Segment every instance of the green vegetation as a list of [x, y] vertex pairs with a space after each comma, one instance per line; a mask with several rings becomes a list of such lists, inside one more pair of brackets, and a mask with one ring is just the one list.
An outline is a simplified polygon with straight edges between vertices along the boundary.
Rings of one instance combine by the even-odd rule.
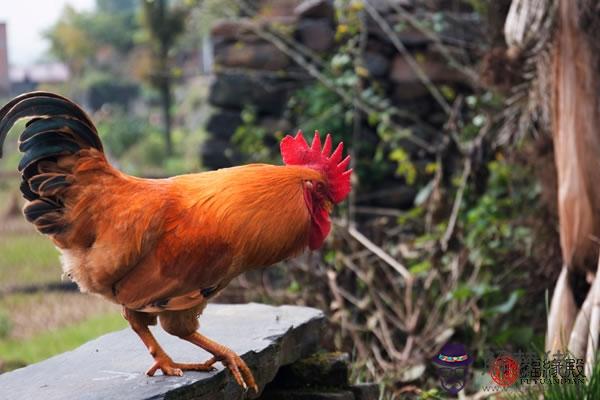
[[[553, 282], [547, 278], [560, 262], [553, 219], [542, 196], [544, 188], [535, 166], [535, 156], [523, 156], [545, 140], [525, 135], [510, 143], [502, 140], [504, 96], [483, 86], [471, 89], [445, 83], [432, 85], [440, 97], [429, 97], [425, 114], [417, 104], [395, 100], [392, 93], [366, 70], [361, 54], [364, 8], [361, 1], [340, 2], [338, 9], [338, 48], [313, 65], [321, 74], [318, 81], [293, 93], [285, 113], [293, 126], [300, 126], [310, 137], [314, 129], [331, 131], [336, 139], [352, 144], [356, 192], [366, 194], [401, 187], [415, 197], [402, 205], [387, 201], [380, 212], [399, 217], [355, 217], [358, 228], [408, 270], [414, 280], [411, 290], [405, 290], [406, 280], [373, 258], [360, 262], [360, 247], [349, 245], [343, 228], [328, 245], [320, 261], [337, 287], [322, 285], [323, 271], [318, 271], [307, 277], [314, 269], [308, 266], [289, 279], [287, 295], [328, 310], [340, 332], [336, 340], [354, 349], [365, 364], [356, 366], [355, 377], [373, 377], [388, 384], [388, 389], [400, 383], [413, 367], [414, 358], [402, 358], [401, 350], [407, 341], [425, 353], [449, 339], [467, 344], [476, 355], [492, 347], [500, 347], [508, 351], [543, 349], [546, 320], [546, 290]], [[256, 113], [247, 108], [242, 114], [243, 123], [234, 136], [242, 151], [253, 161], [274, 159], [277, 149], [271, 145], [278, 136], [261, 128]], [[448, 23], [440, 12], [423, 23], [437, 33]], [[431, 377], [421, 372], [418, 377], [408, 380], [424, 388], [429, 387]], [[324, 299], [320, 302], [304, 288], [322, 288]], [[398, 33], [408, 28], [420, 31], [406, 22], [392, 28]], [[414, 304], [421, 310], [412, 320], [407, 310]], [[415, 54], [416, 63], [425, 63], [424, 54]], [[345, 210], [338, 209], [340, 220], [346, 217]], [[450, 113], [443, 106], [456, 108]], [[441, 325], [446, 331], [434, 331]]]
[[[103, 143], [114, 157], [121, 158], [130, 148], [146, 138], [152, 130], [150, 125], [147, 120], [137, 116], [129, 115], [126, 111], [119, 107], [114, 107], [111, 111], [96, 121], [96, 125]], [[155, 163], [165, 157], [162, 152], [154, 157]]]
[[52, 356], [75, 348], [94, 338], [106, 333], [121, 329], [126, 327], [127, 323], [120, 314], [116, 313], [94, 316], [83, 322], [70, 326], [48, 332], [44, 332], [29, 339], [24, 340], [0, 339], [0, 359], [6, 362], [19, 362], [28, 364], [37, 362]]
[[510, 396], [511, 399], [528, 400], [537, 400], [541, 398], [548, 400], [593, 400], [597, 399], [600, 392], [600, 362], [597, 362], [594, 367], [591, 376], [587, 377], [585, 385], [570, 384], [552, 383], [540, 387], [526, 388], [525, 391], [517, 396]]
[[62, 273], [59, 262], [58, 252], [49, 239], [35, 232], [29, 233], [0, 233], [0, 289], [10, 287], [14, 287], [20, 284], [34, 284], [54, 282], [59, 280]]
[[[597, 398], [600, 391], [600, 362], [597, 362], [593, 369], [591, 377], [589, 377], [586, 385], [568, 385], [552, 384], [543, 389], [543, 395], [545, 400], [592, 400]], [[539, 398], [539, 394], [532, 396], [529, 399]]]

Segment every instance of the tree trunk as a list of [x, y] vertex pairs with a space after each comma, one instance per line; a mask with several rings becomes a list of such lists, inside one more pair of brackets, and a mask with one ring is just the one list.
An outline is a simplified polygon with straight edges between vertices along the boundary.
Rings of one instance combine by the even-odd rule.
[[161, 91], [162, 107], [164, 126], [164, 132], [166, 151], [166, 155], [170, 157], [173, 155], [173, 150], [171, 130], [172, 123], [171, 118], [171, 102], [172, 104], [171, 93], [170, 80], [167, 78], [165, 83], [161, 87]]
[[565, 267], [554, 293], [550, 311], [546, 346], [548, 350], [566, 350], [577, 312], [568, 278], [574, 269], [594, 271], [598, 256], [597, 243], [592, 239], [599, 236], [600, 219], [600, 131], [597, 66], [587, 34], [581, 29], [577, 0], [558, 0], [558, 25], [553, 56], [552, 103], [552, 115], [555, 156], [558, 178], [558, 201], [561, 247]]
[[171, 79], [168, 62], [168, 49], [165, 45], [161, 46], [160, 61], [161, 67], [160, 88], [161, 98], [163, 117], [166, 154], [169, 157], [173, 155], [173, 150], [171, 130], [172, 129], [171, 108], [172, 102], [171, 83]]

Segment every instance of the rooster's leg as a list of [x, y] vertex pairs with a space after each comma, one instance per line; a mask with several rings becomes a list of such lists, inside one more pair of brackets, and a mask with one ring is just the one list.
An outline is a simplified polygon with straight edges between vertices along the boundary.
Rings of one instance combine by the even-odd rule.
[[152, 377], [159, 368], [165, 375], [178, 376], [182, 376], [184, 370], [201, 371], [210, 371], [214, 369], [212, 365], [217, 361], [212, 359], [204, 363], [191, 364], [174, 362], [165, 352], [154, 337], [148, 327], [148, 325], [152, 325], [156, 323], [156, 317], [151, 315], [130, 310], [124, 309], [124, 316], [128, 321], [131, 327], [138, 335], [148, 349], [155, 361], [146, 374]]
[[215, 361], [220, 361], [230, 370], [238, 384], [245, 389], [249, 387], [258, 393], [258, 387], [251, 371], [244, 361], [232, 350], [202, 335], [198, 332], [195, 332], [189, 335], [180, 337], [198, 346], [214, 355], [207, 363], [212, 365]]

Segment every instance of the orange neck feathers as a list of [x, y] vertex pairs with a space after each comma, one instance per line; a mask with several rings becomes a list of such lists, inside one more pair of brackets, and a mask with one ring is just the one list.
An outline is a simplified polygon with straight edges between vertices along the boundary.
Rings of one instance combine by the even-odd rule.
[[194, 223], [220, 236], [224, 242], [230, 243], [234, 254], [234, 263], [239, 271], [269, 265], [298, 254], [308, 246], [311, 226], [311, 214], [305, 200], [304, 190], [306, 181], [323, 181], [322, 173], [306, 167], [255, 164], [198, 174], [176, 177], [174, 183], [182, 188], [181, 192], [187, 194], [181, 200], [194, 214]]

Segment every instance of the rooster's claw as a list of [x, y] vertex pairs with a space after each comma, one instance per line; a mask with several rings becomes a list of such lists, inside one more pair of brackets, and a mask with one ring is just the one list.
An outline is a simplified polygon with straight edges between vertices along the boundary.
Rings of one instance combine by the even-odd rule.
[[208, 362], [212, 362], [221, 361], [231, 372], [237, 383], [243, 388], [245, 392], [250, 388], [256, 393], [260, 392], [251, 371], [245, 362], [237, 354], [230, 350], [229, 350], [210, 359]]
[[215, 370], [214, 366], [213, 368], [214, 361], [209, 360], [208, 362], [202, 363], [191, 364], [185, 363], [178, 363], [174, 362], [169, 358], [165, 359], [156, 359], [154, 363], [146, 373], [146, 375], [150, 376], [154, 376], [157, 370], [161, 369], [163, 375], [170, 376], [183, 376], [183, 371], [196, 371], [207, 372]]

